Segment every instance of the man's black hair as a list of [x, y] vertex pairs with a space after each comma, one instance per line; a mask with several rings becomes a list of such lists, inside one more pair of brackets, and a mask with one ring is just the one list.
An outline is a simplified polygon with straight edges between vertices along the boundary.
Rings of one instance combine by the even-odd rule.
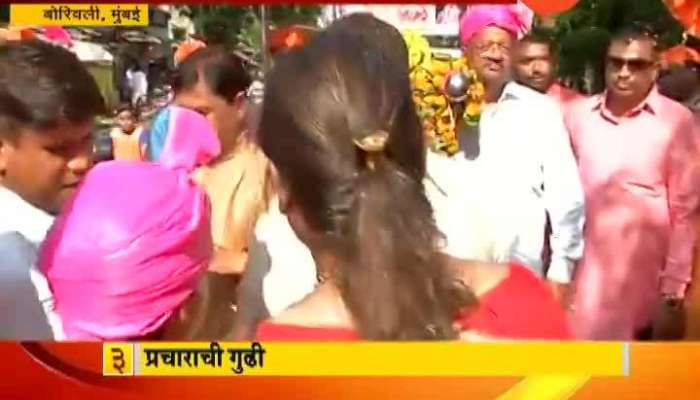
[[522, 37], [519, 41], [520, 44], [537, 44], [544, 45], [548, 46], [550, 53], [553, 57], [557, 57], [558, 50], [551, 31], [543, 29], [533, 29], [532, 31]]
[[118, 105], [115, 110], [115, 116], [120, 114], [123, 112], [127, 111], [131, 113], [134, 117], [138, 119], [140, 115], [138, 107], [135, 107], [129, 103], [124, 102]]
[[130, 69], [133, 71], [139, 71], [143, 72], [143, 69], [141, 65], [138, 61], [134, 60], [132, 60]]
[[649, 41], [652, 45], [655, 55], [658, 55], [659, 47], [659, 43], [657, 39], [657, 35], [653, 32], [651, 28], [643, 25], [633, 25], [633, 26], [622, 29], [614, 33], [610, 39], [609, 46], [615, 43], [622, 42], [628, 44], [634, 41]]
[[105, 112], [104, 100], [94, 79], [74, 54], [64, 48], [38, 40], [10, 42], [0, 46], [0, 132], [9, 132], [24, 126], [40, 130], [53, 128], [64, 122], [78, 124], [90, 121], [98, 114]]
[[396, 46], [403, 37], [399, 31], [392, 26], [387, 24], [368, 13], [355, 13], [337, 20], [325, 30], [331, 34], [343, 32], [345, 34], [354, 36], [359, 41], [378, 48], [385, 57], [391, 62], [399, 65], [403, 64], [408, 65], [409, 54], [406, 46]]
[[518, 41], [521, 43], [525, 43], [542, 44], [546, 45], [550, 47], [550, 49], [554, 47], [554, 41], [552, 37], [551, 33], [545, 30], [534, 30], [534, 29]]
[[231, 101], [237, 93], [245, 91], [252, 82], [245, 69], [243, 61], [231, 51], [221, 47], [207, 47], [195, 51], [180, 64], [173, 80], [173, 89], [176, 94], [195, 87], [201, 78], [212, 93]]

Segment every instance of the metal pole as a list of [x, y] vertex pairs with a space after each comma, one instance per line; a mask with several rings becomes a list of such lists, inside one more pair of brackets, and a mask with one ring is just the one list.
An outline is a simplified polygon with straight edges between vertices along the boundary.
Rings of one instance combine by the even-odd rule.
[[264, 77], [268, 69], [268, 58], [267, 31], [267, 23], [266, 6], [262, 5], [260, 6], [261, 24], [261, 43], [262, 47], [261, 51], [262, 57], [262, 72]]

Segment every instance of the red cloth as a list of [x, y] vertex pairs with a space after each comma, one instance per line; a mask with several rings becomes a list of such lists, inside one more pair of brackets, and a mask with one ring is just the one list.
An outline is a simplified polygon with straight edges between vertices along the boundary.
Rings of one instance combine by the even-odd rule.
[[298, 25], [294, 25], [289, 27], [271, 31], [269, 37], [269, 43], [268, 47], [271, 54], [275, 54], [279, 52], [292, 49], [298, 47], [302, 47], [308, 42], [315, 31], [313, 28]]
[[479, 299], [479, 307], [474, 311], [460, 315], [458, 321], [465, 330], [471, 330], [487, 336], [531, 340], [545, 339], [552, 340], [564, 340], [573, 338], [569, 328], [565, 311], [553, 296], [552, 291], [545, 283], [530, 270], [512, 263], [510, 270], [510, 275], [497, 286]]
[[[481, 298], [477, 310], [461, 313], [457, 319], [464, 329], [474, 331], [482, 335], [498, 338], [533, 340], [563, 340], [572, 339], [565, 312], [555, 299], [549, 287], [530, 270], [512, 263], [509, 276]], [[352, 341], [361, 340], [353, 330], [345, 328], [308, 327], [265, 322], [259, 325], [256, 336], [259, 341]]]

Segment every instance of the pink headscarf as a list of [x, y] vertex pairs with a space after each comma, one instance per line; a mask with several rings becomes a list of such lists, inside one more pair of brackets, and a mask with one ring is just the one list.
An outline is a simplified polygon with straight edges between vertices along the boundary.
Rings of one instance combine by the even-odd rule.
[[169, 115], [168, 121], [167, 136], [161, 155], [157, 162], [170, 169], [185, 169], [190, 171], [195, 168], [206, 164], [218, 156], [221, 151], [221, 145], [216, 132], [204, 116], [187, 108], [172, 105], [168, 107]]
[[88, 173], [76, 194], [53, 226], [40, 251], [39, 266], [46, 275], [54, 295], [56, 310], [62, 321], [66, 338], [70, 340], [113, 340], [138, 338], [154, 332], [164, 324], [195, 290], [211, 256], [212, 246], [209, 221], [210, 213], [208, 200], [204, 192], [190, 180], [189, 173], [195, 168], [210, 161], [220, 153], [220, 144], [214, 130], [200, 114], [182, 109], [178, 114], [178, 122], [159, 163], [116, 161], [99, 164]]
[[460, 39], [462, 44], [466, 45], [474, 35], [483, 29], [490, 26], [495, 26], [505, 30], [516, 36], [527, 31], [529, 27], [528, 16], [524, 8], [519, 5], [477, 5], [473, 6], [469, 6], [462, 16], [460, 23]]

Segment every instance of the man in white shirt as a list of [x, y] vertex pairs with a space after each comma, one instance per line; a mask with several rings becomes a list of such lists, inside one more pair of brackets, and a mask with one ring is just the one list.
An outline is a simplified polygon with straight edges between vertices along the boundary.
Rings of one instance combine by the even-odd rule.
[[[58, 46], [38, 41], [8, 43], [0, 51], [0, 293], [0, 339], [62, 339], [61, 323], [53, 312], [53, 298], [45, 278], [35, 267], [38, 249], [56, 215], [68, 201], [91, 164], [92, 140], [91, 130], [94, 116], [104, 111], [104, 101], [95, 82], [74, 54]], [[37, 315], [37, 305], [43, 308], [43, 315]]]
[[238, 307], [233, 336], [233, 340], [246, 340], [255, 338], [255, 326], [268, 317], [275, 317], [292, 305], [300, 301], [314, 290], [317, 280], [315, 262], [309, 250], [297, 237], [288, 221], [287, 216], [280, 211], [278, 198], [271, 202], [268, 212], [261, 217], [256, 224], [254, 240], [250, 244], [249, 259], [238, 289]]
[[[54, 311], [53, 297], [45, 277], [35, 268], [38, 249], [41, 240], [35, 241], [24, 235], [34, 230], [38, 233], [42, 226], [48, 231], [52, 218], [38, 210], [31, 210], [37, 213], [25, 220], [28, 229], [20, 233], [21, 227], [17, 231], [6, 230], [0, 234], [0, 340], [33, 340], [62, 339], [62, 331], [60, 321]], [[0, 203], [4, 207], [14, 203], [6, 203], [8, 191], [0, 186]], [[18, 202], [15, 209], [29, 211], [27, 203]]]
[[126, 74], [127, 81], [130, 89], [132, 98], [131, 97], [132, 106], [139, 106], [138, 102], [146, 97], [148, 93], [148, 82], [146, 73], [142, 69], [139, 64], [135, 64], [135, 66], [127, 71]]
[[[437, 222], [446, 237], [445, 252], [454, 258], [501, 262], [517, 262], [530, 267], [539, 274], [548, 277], [559, 295], [572, 278], [574, 264], [582, 256], [583, 198], [581, 183], [560, 108], [557, 103], [544, 95], [510, 80], [512, 54], [519, 28], [517, 17], [505, 6], [475, 6], [463, 17], [460, 34], [466, 57], [485, 85], [486, 103], [478, 127], [460, 126], [459, 131], [460, 151], [450, 158], [432, 153], [428, 155], [428, 182], [426, 189], [434, 208]], [[551, 219], [552, 229], [551, 239], [552, 260], [548, 271], [544, 271], [542, 256], [544, 233], [547, 213]]]

